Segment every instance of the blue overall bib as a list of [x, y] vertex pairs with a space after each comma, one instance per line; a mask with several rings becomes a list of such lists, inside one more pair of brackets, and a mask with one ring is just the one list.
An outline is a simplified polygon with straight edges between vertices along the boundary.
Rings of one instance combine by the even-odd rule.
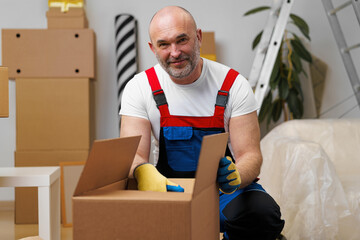
[[[197, 163], [200, 152], [200, 149], [203, 136], [208, 135], [225, 132], [224, 125], [224, 113], [229, 95], [229, 91], [239, 73], [232, 69], [230, 69], [226, 76], [221, 88], [218, 92], [213, 116], [196, 117], [192, 116], [179, 116], [170, 114], [165, 94], [161, 87], [154, 68], [151, 68], [145, 71], [153, 93], [153, 97], [160, 112], [159, 159], [156, 167], [160, 173], [169, 178], [194, 178], [197, 167]], [[256, 190], [265, 191], [260, 185], [255, 182], [243, 189], [240, 189], [232, 194], [225, 194], [219, 193], [220, 197], [220, 228], [221, 232], [225, 232], [224, 223], [227, 219], [222, 210], [235, 198], [240, 194], [246, 191]], [[226, 156], [232, 156], [228, 146], [226, 152]]]

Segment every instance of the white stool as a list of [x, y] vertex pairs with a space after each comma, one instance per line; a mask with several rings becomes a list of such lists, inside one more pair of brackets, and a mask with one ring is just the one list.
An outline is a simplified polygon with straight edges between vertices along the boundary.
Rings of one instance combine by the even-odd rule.
[[60, 173], [60, 167], [0, 167], [0, 187], [38, 187], [38, 206], [39, 236], [45, 240], [60, 240], [61, 233], [60, 232], [60, 179], [59, 181]]

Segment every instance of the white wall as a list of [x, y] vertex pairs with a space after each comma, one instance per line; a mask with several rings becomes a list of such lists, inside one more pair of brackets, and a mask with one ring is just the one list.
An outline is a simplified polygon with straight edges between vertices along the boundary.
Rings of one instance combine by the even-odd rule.
[[[254, 37], [263, 27], [267, 18], [267, 13], [260, 13], [253, 16], [242, 17], [246, 11], [257, 6], [269, 5], [272, 1], [260, 0], [227, 0], [223, 1], [211, 0], [154, 0], [150, 1], [140, 0], [106, 0], [102, 1], [94, 0], [86, 0], [86, 10], [89, 26], [96, 32], [97, 56], [96, 103], [96, 139], [118, 137], [116, 95], [115, 51], [114, 34], [114, 18], [117, 14], [124, 13], [132, 14], [138, 21], [138, 36], [139, 66], [141, 71], [150, 67], [157, 62], [147, 45], [148, 37], [147, 30], [148, 24], [154, 12], [165, 5], [179, 5], [185, 7], [194, 15], [199, 27], [204, 31], [215, 31], [217, 50], [217, 56], [219, 61], [234, 68], [247, 77], [250, 71], [254, 53], [251, 49], [251, 43]], [[305, 0], [297, 0], [294, 4], [292, 12], [301, 16], [309, 23], [311, 40], [310, 46], [313, 54], [326, 62], [329, 66], [324, 93], [322, 111], [322, 118], [328, 118], [349, 117], [360, 118], [360, 112], [354, 97], [350, 97], [353, 93], [339, 54], [329, 25], [321, 1]], [[0, 28], [46, 28], [47, 24], [45, 14], [48, 8], [46, 0], [0, 0]], [[10, 81], [10, 118], [0, 119], [0, 166], [14, 166], [13, 154], [15, 150], [15, 81]], [[342, 17], [346, 27], [345, 34], [349, 35], [349, 44], [355, 44], [360, 38], [359, 27], [351, 9], [346, 9]], [[10, 200], [14, 198], [12, 189], [0, 189], [0, 200]], [[352, 57], [355, 57], [357, 66], [360, 66], [360, 50], [356, 50]], [[342, 0], [335, 0], [334, 5], [338, 5]]]

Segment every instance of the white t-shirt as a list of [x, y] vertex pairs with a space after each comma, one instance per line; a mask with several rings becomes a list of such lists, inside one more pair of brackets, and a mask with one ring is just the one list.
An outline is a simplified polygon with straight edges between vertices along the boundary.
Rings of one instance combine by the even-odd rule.
[[[221, 64], [207, 59], [203, 59], [203, 67], [201, 75], [198, 80], [190, 84], [184, 85], [180, 85], [173, 82], [165, 71], [159, 64], [155, 65], [155, 70], [161, 86], [165, 94], [171, 115], [188, 116], [212, 116], [214, 113], [217, 93], [220, 89], [225, 78], [230, 68]], [[147, 119], [151, 122], [152, 132], [157, 142], [159, 138], [160, 128], [160, 113], [153, 98], [152, 91], [145, 72], [141, 72], [128, 82], [124, 90], [122, 97], [120, 115], [124, 115], [138, 117]], [[257, 110], [258, 108], [251, 86], [245, 78], [239, 74], [230, 90], [228, 103], [224, 115], [224, 125], [226, 131], [228, 131], [228, 124], [230, 118], [250, 113]]]

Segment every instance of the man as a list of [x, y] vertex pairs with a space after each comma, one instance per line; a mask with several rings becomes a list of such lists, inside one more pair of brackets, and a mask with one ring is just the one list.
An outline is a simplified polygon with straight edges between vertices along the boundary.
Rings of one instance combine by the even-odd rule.
[[[123, 94], [121, 112], [121, 137], [143, 135], [129, 175], [136, 178], [139, 190], [164, 191], [182, 191], [181, 187], [166, 179], [172, 177], [194, 177], [197, 165], [202, 136], [225, 131], [229, 132], [229, 147], [225, 157], [219, 161], [218, 179], [220, 191], [220, 229], [224, 234], [224, 239], [276, 239], [285, 224], [280, 218], [280, 209], [273, 199], [255, 181], [260, 172], [262, 161], [260, 149], [260, 137], [256, 111], [257, 105], [251, 88], [245, 78], [226, 66], [200, 57], [200, 50], [202, 35], [190, 13], [181, 7], [169, 6], [158, 11], [152, 18], [149, 28], [150, 41], [149, 45], [159, 63], [155, 67], [136, 75], [127, 85]], [[159, 157], [156, 167], [149, 163], [151, 133], [153, 133], [159, 153]]]

